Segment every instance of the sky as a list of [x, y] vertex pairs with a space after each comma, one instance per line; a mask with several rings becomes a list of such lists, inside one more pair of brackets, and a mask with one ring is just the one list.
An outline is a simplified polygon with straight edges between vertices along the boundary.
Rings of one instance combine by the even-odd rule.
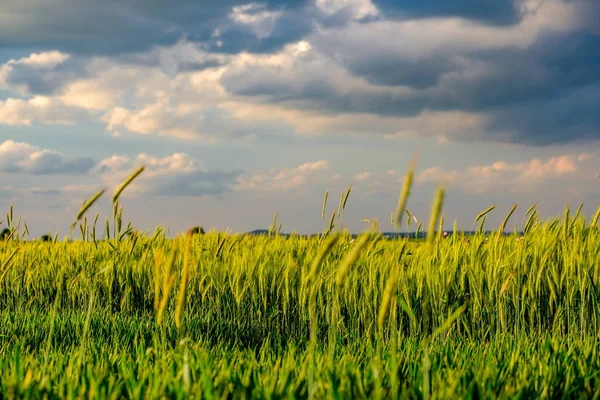
[[[523, 227], [525, 211], [536, 202], [543, 218], [559, 216], [567, 205], [575, 209], [583, 202], [583, 213], [590, 217], [600, 205], [600, 4], [595, 0], [289, 0], [246, 1], [148, 0], [2, 0], [0, 15], [0, 212], [13, 205], [15, 215], [21, 215], [33, 237], [49, 232], [66, 235], [83, 201], [101, 189], [108, 190], [88, 214], [111, 215], [110, 195], [139, 165], [147, 168], [122, 195], [123, 219], [150, 233], [159, 225], [175, 234], [195, 225], [236, 232], [267, 228], [276, 212], [283, 232], [316, 233], [325, 228], [345, 189], [352, 188], [343, 217], [335, 225], [357, 233], [369, 227], [362, 219], [378, 219], [381, 229], [391, 232], [390, 214], [394, 211], [410, 159], [417, 157], [415, 180], [407, 207], [426, 227], [437, 186], [445, 187], [444, 218], [446, 230], [457, 220], [459, 229], [473, 229], [476, 214], [496, 204], [486, 223], [489, 229], [497, 227], [514, 204], [519, 205], [508, 226]], [[330, 192], [325, 219], [320, 218], [324, 192]]]

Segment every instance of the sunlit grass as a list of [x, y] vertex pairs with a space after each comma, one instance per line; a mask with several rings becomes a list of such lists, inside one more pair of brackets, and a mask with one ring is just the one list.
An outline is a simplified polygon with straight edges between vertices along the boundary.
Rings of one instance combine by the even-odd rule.
[[[427, 241], [382, 238], [375, 225], [353, 242], [347, 233], [332, 232], [333, 217], [326, 232], [316, 237], [280, 236], [274, 219], [270, 236], [191, 232], [169, 240], [162, 229], [150, 236], [128, 228], [121, 232], [122, 211], [114, 213], [112, 233], [107, 219], [106, 240], [97, 240], [94, 225], [82, 227], [82, 240], [45, 242], [16, 240], [23, 236], [13, 221], [12, 210], [7, 214], [11, 235], [0, 243], [0, 398], [134, 397], [203, 398], [434, 398], [591, 397], [600, 391], [599, 321], [600, 237], [597, 212], [588, 224], [578, 209], [572, 217], [568, 209], [560, 220], [539, 221], [535, 207], [528, 209], [525, 234], [500, 235], [517, 206], [511, 209], [497, 232], [465, 238], [458, 230], [446, 237], [432, 233], [442, 215], [444, 191], [440, 188], [433, 202]], [[404, 188], [396, 215], [405, 213], [408, 193]], [[344, 208], [350, 189], [343, 194], [338, 211]], [[492, 206], [475, 218], [483, 223]], [[326, 196], [320, 215], [325, 218]]]

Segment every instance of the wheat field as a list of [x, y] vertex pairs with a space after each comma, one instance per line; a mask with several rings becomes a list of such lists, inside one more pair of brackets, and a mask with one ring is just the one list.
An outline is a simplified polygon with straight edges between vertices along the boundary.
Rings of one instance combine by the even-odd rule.
[[[383, 238], [377, 224], [354, 240], [348, 233], [335, 230], [335, 211], [325, 232], [313, 237], [280, 235], [275, 219], [267, 235], [259, 236], [212, 232], [167, 238], [163, 229], [147, 235], [124, 223], [118, 196], [144, 169], [140, 169], [114, 194], [114, 213], [103, 225], [84, 216], [103, 191], [84, 203], [72, 227], [74, 240], [23, 240], [29, 228], [20, 221], [14, 221], [12, 207], [4, 221], [10, 232], [0, 244], [0, 398], [410, 398], [600, 398], [599, 316], [600, 244], [599, 211], [589, 219], [567, 208], [560, 219], [540, 221], [535, 206], [526, 211], [528, 219], [523, 232], [503, 235], [509, 219], [516, 211], [514, 206], [500, 227], [491, 233], [483, 232], [485, 217], [492, 207], [477, 215], [479, 233], [468, 237], [456, 230], [447, 236], [441, 234], [444, 188], [435, 195], [426, 241]], [[408, 178], [392, 220], [400, 223], [406, 207], [411, 184]], [[351, 189], [340, 199], [339, 218]], [[326, 194], [321, 218], [325, 219]]]

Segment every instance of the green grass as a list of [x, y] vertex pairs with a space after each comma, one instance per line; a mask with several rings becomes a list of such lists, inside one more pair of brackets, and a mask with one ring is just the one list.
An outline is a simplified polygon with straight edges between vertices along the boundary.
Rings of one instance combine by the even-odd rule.
[[[91, 226], [83, 214], [103, 193], [84, 203], [77, 217], [81, 241], [22, 241], [29, 228], [14, 223], [12, 206], [5, 219], [10, 232], [0, 244], [0, 398], [372, 398], [600, 398], [600, 307], [600, 227], [596, 226], [600, 209], [588, 224], [578, 209], [572, 218], [568, 208], [561, 220], [539, 221], [535, 205], [528, 210], [524, 237], [500, 235], [516, 207], [512, 208], [498, 231], [487, 236], [482, 233], [488, 209], [478, 215], [480, 233], [467, 239], [459, 232], [444, 238], [437, 228], [443, 226], [443, 189], [437, 190], [426, 240], [383, 239], [374, 220], [373, 229], [352, 242], [349, 234], [334, 232], [335, 212], [321, 237], [279, 236], [275, 216], [268, 237], [214, 233], [167, 238], [159, 228], [152, 237], [139, 233], [129, 224], [124, 228], [117, 195], [142, 172], [140, 167], [113, 196], [113, 224], [106, 220], [102, 242], [96, 238], [97, 215]], [[411, 180], [407, 177], [393, 222], [401, 222], [408, 196]], [[351, 189], [340, 197], [339, 219]], [[320, 217], [325, 217], [326, 197]]]
[[[7, 241], [0, 244], [0, 391], [4, 397], [52, 397], [210, 397], [305, 398], [309, 397], [374, 398], [400, 397], [417, 398], [542, 396], [546, 398], [584, 396], [599, 393], [598, 318], [600, 231], [585, 225], [582, 217], [568, 224], [536, 222], [524, 240], [496, 235], [472, 237], [468, 244], [459, 234], [443, 240], [437, 235], [431, 248], [421, 242], [380, 239], [375, 233], [364, 237], [364, 250], [352, 253], [361, 239], [350, 245], [350, 238], [341, 234], [321, 260], [315, 279], [307, 279], [320, 248], [326, 245], [320, 238], [229, 235], [214, 233], [191, 237], [186, 255], [185, 237], [166, 239], [163, 235], [97, 242], [31, 242]], [[174, 324], [185, 256], [189, 259], [187, 292], [182, 304], [182, 323], [179, 329]], [[162, 325], [157, 324], [156, 295], [167, 298]], [[383, 317], [379, 316], [386, 287], [389, 296]], [[168, 254], [177, 247], [170, 273]], [[172, 285], [167, 294], [164, 283], [171, 277]]]

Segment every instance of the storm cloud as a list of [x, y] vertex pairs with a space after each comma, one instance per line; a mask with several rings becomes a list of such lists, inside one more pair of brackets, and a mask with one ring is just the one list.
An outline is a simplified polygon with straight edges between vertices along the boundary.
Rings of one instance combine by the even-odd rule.
[[[122, 131], [190, 139], [243, 139], [258, 137], [284, 143], [290, 131], [307, 132], [308, 119], [367, 116], [377, 118], [379, 124], [363, 134], [392, 134], [407, 130], [402, 121], [445, 113], [479, 120], [468, 135], [447, 131], [447, 140], [476, 140], [541, 145], [598, 140], [600, 129], [597, 113], [600, 78], [600, 3], [593, 0], [482, 0], [393, 2], [389, 0], [239, 1], [199, 4], [190, 0], [164, 1], [109, 1], [101, 3], [69, 0], [20, 2], [8, 0], [0, 14], [0, 47], [28, 48], [39, 52], [0, 65], [0, 87], [16, 96], [0, 102], [0, 124], [27, 125], [37, 121], [45, 123], [71, 123], [89, 115], [76, 107], [97, 112], [93, 116], [117, 136]], [[396, 131], [388, 130], [393, 123], [399, 123]]]

